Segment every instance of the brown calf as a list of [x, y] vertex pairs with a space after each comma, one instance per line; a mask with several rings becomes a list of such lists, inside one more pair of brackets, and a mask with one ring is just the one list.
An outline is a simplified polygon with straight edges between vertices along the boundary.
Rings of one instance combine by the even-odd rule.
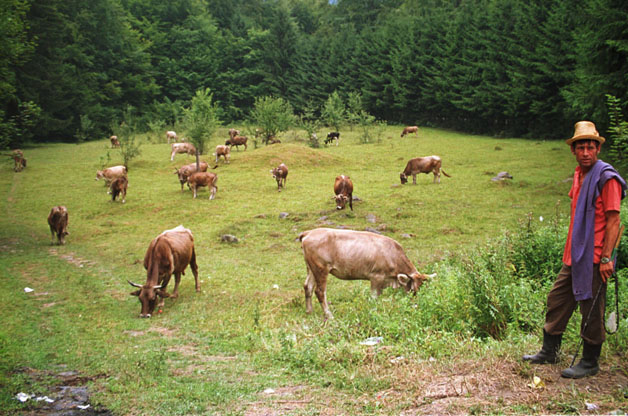
[[210, 172], [195, 172], [188, 177], [188, 185], [192, 190], [194, 194], [194, 198], [198, 197], [197, 196], [197, 189], [200, 187], [208, 187], [210, 191], [210, 195], [209, 199], [213, 200], [217, 191], [217, 174]]
[[123, 205], [125, 203], [125, 199], [128, 185], [128, 181], [126, 176], [122, 176], [115, 179], [111, 184], [110, 188], [110, 192], [112, 197], [112, 201], [115, 201], [118, 196], [121, 196]]
[[57, 238], [60, 245], [65, 245], [65, 236], [70, 234], [67, 232], [68, 218], [68, 212], [66, 206], [56, 206], [51, 209], [48, 218], [48, 223], [50, 228], [52, 241], [51, 240], [51, 244], [54, 244], [55, 233]]
[[[181, 185], [181, 191], [183, 192], [184, 188], [184, 184], [188, 182], [188, 177], [193, 173], [197, 171], [196, 162], [191, 164], [185, 165], [178, 169], [175, 168], [174, 174], [178, 175], [179, 180]], [[201, 172], [206, 172], [208, 168], [208, 163], [200, 161], [199, 166]]]
[[14, 161], [14, 170], [15, 172], [19, 172], [25, 168], [27, 163], [25, 158], [24, 157], [22, 150], [18, 149], [14, 149], [16, 150], [13, 150], [10, 156]]
[[216, 158], [214, 162], [218, 163], [219, 157], [222, 156], [225, 162], [229, 164], [230, 152], [230, 148], [226, 145], [217, 145], [214, 154]]
[[245, 136], [234, 136], [226, 141], [225, 144], [226, 145], [231, 147], [235, 146], [239, 151], [239, 146], [242, 145], [244, 146], [244, 150], [247, 150], [247, 142], [248, 138]]
[[350, 209], [352, 210], [352, 200], [353, 184], [349, 176], [341, 175], [335, 178], [334, 189], [336, 205], [337, 210], [341, 210], [345, 208], [347, 202], [349, 202]]
[[286, 180], [288, 173], [288, 169], [286, 165], [282, 163], [280, 165], [270, 171], [273, 177], [277, 182], [278, 187], [278, 191], [281, 191], [281, 187], [285, 187]]
[[117, 137], [118, 136], [113, 135], [111, 136], [110, 137], [111, 147], [113, 148], [120, 147], [120, 143]]

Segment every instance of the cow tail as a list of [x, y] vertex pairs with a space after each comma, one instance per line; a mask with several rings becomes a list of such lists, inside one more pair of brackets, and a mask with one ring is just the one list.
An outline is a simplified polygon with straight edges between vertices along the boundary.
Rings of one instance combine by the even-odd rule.
[[448, 174], [441, 168], [441, 171], [445, 176], [450, 177], [452, 177]]
[[298, 238], [300, 242], [301, 241], [302, 243], [303, 238], [305, 238], [309, 233], [309, 231], [305, 231], [301, 233]]

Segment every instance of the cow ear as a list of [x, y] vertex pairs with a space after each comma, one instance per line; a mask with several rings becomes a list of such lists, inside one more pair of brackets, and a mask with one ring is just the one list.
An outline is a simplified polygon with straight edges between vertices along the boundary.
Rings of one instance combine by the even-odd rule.
[[139, 296], [141, 290], [136, 290], [138, 291], [130, 292], [130, 295], [135, 296]]
[[408, 275], [399, 273], [397, 276], [397, 279], [399, 283], [403, 286], [407, 286], [411, 279]]
[[161, 290], [157, 290], [157, 295], [158, 295], [163, 298], [167, 298], [170, 297], [170, 294], [160, 289]]

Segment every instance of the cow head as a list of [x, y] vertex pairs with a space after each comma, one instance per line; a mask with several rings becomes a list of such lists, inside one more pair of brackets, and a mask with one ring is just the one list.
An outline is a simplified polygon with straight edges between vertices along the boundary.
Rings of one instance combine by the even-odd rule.
[[407, 183], [408, 181], [408, 179], [407, 175], [406, 175], [402, 172], [401, 174], [400, 172], [400, 177], [401, 183], [402, 185]]
[[413, 291], [415, 294], [425, 281], [436, 276], [436, 272], [430, 275], [428, 275], [416, 272], [411, 275], [403, 274], [401, 273], [397, 275], [397, 281], [399, 282], [400, 286], [404, 288], [406, 292]]
[[162, 290], [162, 285], [157, 285], [153, 286], [147, 285], [141, 285], [128, 281], [129, 284], [134, 287], [139, 288], [139, 290], [130, 293], [130, 294], [139, 298], [141, 305], [141, 309], [140, 318], [149, 318], [152, 316], [158, 300], [158, 296], [162, 298], [169, 297], [168, 293]]
[[63, 245], [65, 244], [65, 236], [69, 235], [69, 232], [64, 229], [58, 234], [58, 239], [60, 244]]
[[345, 208], [346, 204], [349, 200], [349, 198], [348, 196], [343, 194], [340, 194], [335, 196], [336, 205], [337, 205], [336, 209], [339, 210], [341, 210]]
[[105, 171], [100, 170], [98, 172], [97, 170], [96, 176], [96, 180], [102, 179], [104, 177], [104, 173], [103, 172]]

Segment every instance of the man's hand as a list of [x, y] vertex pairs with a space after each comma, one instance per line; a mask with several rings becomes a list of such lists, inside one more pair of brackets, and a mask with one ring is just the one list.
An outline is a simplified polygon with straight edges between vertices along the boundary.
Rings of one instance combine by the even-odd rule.
[[606, 283], [609, 278], [613, 275], [614, 269], [614, 263], [612, 260], [609, 262], [604, 264], [600, 264], [600, 265], [599, 269], [601, 278], [604, 283]]

